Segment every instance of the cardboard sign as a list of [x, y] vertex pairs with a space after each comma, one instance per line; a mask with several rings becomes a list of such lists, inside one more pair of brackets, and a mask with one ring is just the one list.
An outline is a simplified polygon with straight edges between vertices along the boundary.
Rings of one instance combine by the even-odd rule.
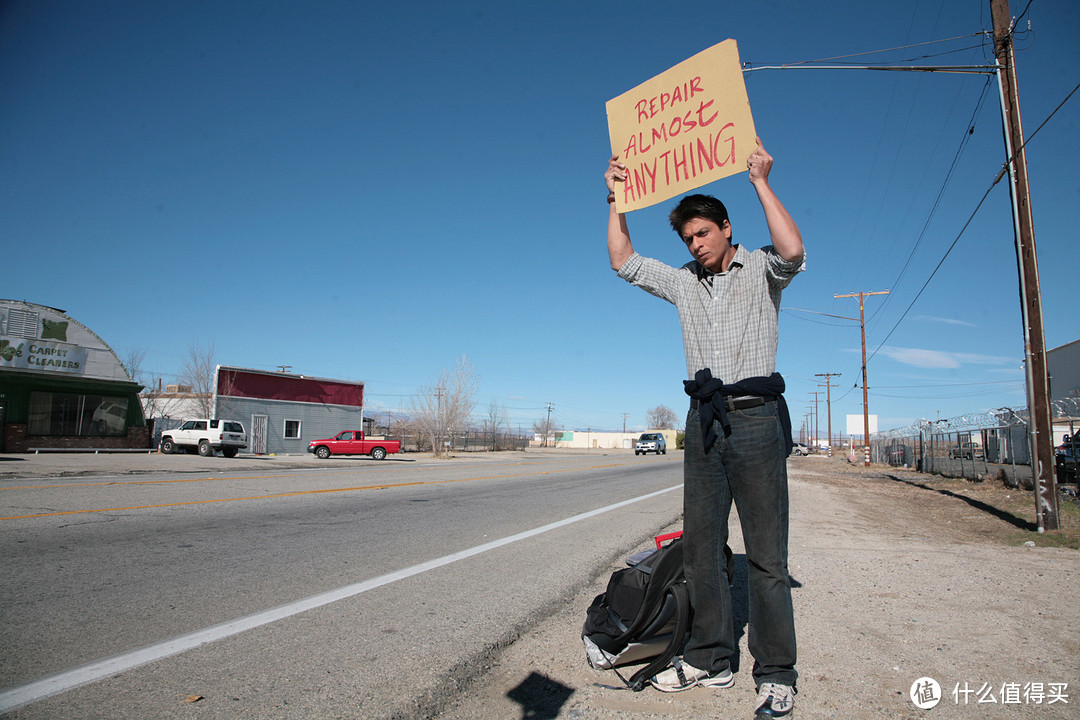
[[736, 41], [730, 38], [696, 55], [606, 103], [612, 152], [627, 166], [627, 181], [616, 185], [616, 209], [621, 212], [643, 208], [697, 188], [723, 177], [746, 171], [746, 160], [756, 147], [754, 126], [742, 73]]

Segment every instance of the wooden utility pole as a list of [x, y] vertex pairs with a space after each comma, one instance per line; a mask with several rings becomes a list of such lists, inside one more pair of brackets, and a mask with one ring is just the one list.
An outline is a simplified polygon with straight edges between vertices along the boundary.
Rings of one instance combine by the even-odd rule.
[[840, 376], [840, 373], [816, 373], [815, 376], [820, 377], [825, 377], [825, 383], [827, 399], [827, 416], [828, 438], [828, 456], [831, 457], [833, 445], [832, 444], [831, 421], [831, 388], [830, 379], [834, 376]]
[[860, 315], [859, 319], [861, 335], [862, 357], [863, 394], [864, 416], [864, 466], [869, 468], [870, 462], [869, 417], [868, 404], [867, 364], [866, 353], [864, 306], [864, 297], [874, 295], [887, 295], [891, 291], [860, 292], [844, 295], [834, 295], [834, 298], [852, 298], [857, 297], [859, 301]]
[[814, 442], [813, 446], [816, 451], [820, 449], [820, 441], [818, 408], [820, 391], [812, 391], [808, 393], [814, 396], [814, 412], [813, 416], [814, 432]]
[[1023, 135], [1019, 104], [1011, 19], [1008, 0], [990, 0], [1002, 105], [1003, 125], [1013, 207], [1014, 227], [1025, 342], [1025, 365], [1028, 402], [1032, 469], [1036, 501], [1036, 512], [1039, 531], [1058, 529], [1058, 508], [1047, 369], [1040, 289]]

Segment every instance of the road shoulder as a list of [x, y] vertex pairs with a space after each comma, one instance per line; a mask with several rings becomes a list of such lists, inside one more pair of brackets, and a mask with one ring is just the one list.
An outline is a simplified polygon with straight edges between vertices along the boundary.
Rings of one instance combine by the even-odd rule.
[[[925, 717], [908, 696], [914, 681], [932, 676], [943, 690], [934, 718], [981, 718], [992, 696], [995, 710], [1010, 718], [1075, 718], [1080, 672], [1080, 629], [1068, 617], [1080, 586], [1080, 554], [1070, 549], [1003, 545], [1000, 540], [1015, 530], [1013, 521], [951, 491], [942, 493], [929, 477], [883, 469], [852, 469], [842, 462], [800, 458], [791, 464], [792, 521], [790, 563], [800, 647], [798, 715], [802, 720], [843, 716], [885, 719]], [[496, 657], [489, 669], [446, 708], [440, 719], [491, 720], [514, 717], [607, 719], [631, 716], [647, 718], [751, 717], [755, 697], [746, 642], [745, 559], [737, 529], [732, 534], [738, 561], [735, 592], [741, 666], [734, 688], [720, 691], [701, 689], [667, 695], [648, 689], [636, 694], [623, 688], [615, 673], [590, 669], [578, 636], [587, 605], [606, 583], [606, 575]], [[1071, 682], [1069, 704], [1028, 693], [1013, 702], [1013, 691]]]

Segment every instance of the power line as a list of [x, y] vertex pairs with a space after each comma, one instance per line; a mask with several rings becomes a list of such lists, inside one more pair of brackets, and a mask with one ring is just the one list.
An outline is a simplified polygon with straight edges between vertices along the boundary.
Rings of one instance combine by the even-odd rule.
[[[965, 132], [935, 199], [919, 234], [909, 253], [907, 258], [892, 286], [896, 290], [909, 267], [921, 243], [925, 237], [944, 195], [945, 191], [949, 185], [960, 158], [970, 139], [974, 133], [975, 123], [991, 84], [992, 77], [988, 77], [970, 118]], [[888, 304], [888, 298], [873, 315], [875, 316], [883, 310]]]
[[990, 193], [1006, 174], [1009, 165], [1014, 161], [1016, 157], [1047, 123], [1080, 88], [1080, 83], [1072, 90], [1024, 142], [1016, 151], [1012, 152], [1009, 158], [1003, 165], [1001, 170], [992, 182], [943, 256], [906, 309], [879, 345], [871, 354], [871, 358], [881, 349], [905, 318], [950, 254], [971, 223]]
[[985, 33], [981, 31], [977, 33], [962, 35], [944, 39], [927, 41], [884, 49], [868, 51], [824, 58], [815, 60], [803, 61], [794, 64], [799, 64], [825, 62], [830, 62], [849, 58], [916, 48], [930, 45], [983, 36]]

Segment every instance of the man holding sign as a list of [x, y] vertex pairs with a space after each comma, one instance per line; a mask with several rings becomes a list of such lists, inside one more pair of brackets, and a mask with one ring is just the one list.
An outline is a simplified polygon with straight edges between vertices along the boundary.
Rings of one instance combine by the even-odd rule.
[[733, 500], [738, 510], [749, 569], [749, 650], [755, 659], [753, 675], [759, 693], [756, 718], [789, 718], [794, 710], [796, 646], [788, 566], [788, 500], [786, 460], [791, 448], [790, 420], [783, 397], [784, 381], [775, 371], [780, 293], [806, 264], [800, 230], [769, 185], [773, 159], [757, 141], [745, 164], [763, 210], [772, 245], [753, 251], [732, 242], [733, 232], [725, 206], [714, 197], [696, 194], [683, 197], [668, 219], [694, 259], [678, 269], [634, 252], [625, 216], [615, 199], [633, 179], [632, 170], [616, 155], [611, 158], [605, 177], [609, 195], [608, 249], [612, 268], [626, 281], [674, 304], [679, 311], [689, 380], [684, 382], [691, 401], [687, 417], [684, 462], [684, 563], [694, 618], [683, 656], [651, 680], [657, 689], [672, 692], [698, 686], [725, 688], [734, 684], [729, 660], [736, 653], [728, 572], [722, 551], [728, 539], [728, 518]]

